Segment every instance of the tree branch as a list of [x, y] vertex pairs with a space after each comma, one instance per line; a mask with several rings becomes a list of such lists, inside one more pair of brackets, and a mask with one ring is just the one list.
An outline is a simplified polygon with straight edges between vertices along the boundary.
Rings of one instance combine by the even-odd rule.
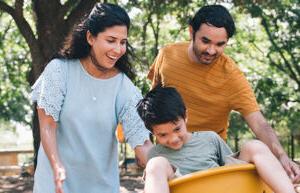
[[15, 5], [15, 10], [17, 15], [22, 16], [23, 16], [23, 10], [24, 0], [16, 0]]
[[149, 24], [150, 23], [151, 23], [152, 18], [151, 18], [153, 14], [153, 10], [151, 10], [147, 17], [146, 21], [143, 25], [142, 38], [143, 43], [142, 41], [142, 55], [144, 58], [142, 59], [147, 61], [143, 61], [146, 62], [148, 67], [149, 67], [149, 62], [146, 59], [146, 46], [147, 32], [147, 28]]
[[2, 10], [12, 16], [18, 28], [28, 44], [31, 49], [38, 49], [37, 46], [37, 44], [35, 36], [29, 24], [23, 16], [23, 0], [18, 0], [20, 1], [16, 1], [16, 7], [15, 9], [5, 3], [6, 2], [0, 1], [0, 10]]
[[[0, 36], [1, 40], [0, 38], [0, 42], [3, 42], [5, 40], [6, 36], [7, 35], [12, 23], [12, 20], [10, 20], [8, 24], [5, 29], [4, 29], [2, 34], [4, 35], [2, 36]], [[5, 54], [4, 54], [2, 55], [7, 55]]]
[[7, 13], [11, 15], [14, 13], [14, 9], [10, 6], [4, 2], [2, 1], [0, 1], [0, 10], [2, 10]]
[[[270, 61], [270, 65], [275, 67], [281, 71], [285, 73], [288, 73], [286, 69], [283, 68], [282, 64], [278, 64], [275, 62], [274, 61], [271, 57], [270, 55], [266, 56], [268, 57]], [[292, 74], [290, 74], [289, 77], [295, 81], [299, 86], [300, 89], [300, 82], [297, 77]]]
[[[87, 11], [91, 10], [97, 1], [96, 0], [88, 1], [80, 0], [80, 1], [74, 9], [72, 10], [71, 11], [66, 21], [66, 25], [70, 28], [77, 22], [79, 21], [79, 17], [80, 18], [85, 14], [83, 13], [87, 13]], [[74, 0], [70, 0], [72, 1]]]
[[268, 25], [266, 19], [262, 14], [261, 16], [262, 20], [262, 24], [266, 31], [269, 39], [271, 43], [277, 51], [281, 57], [284, 61], [285, 66], [287, 67], [290, 73], [290, 75], [296, 82], [300, 82], [299, 81], [297, 74], [294, 71], [293, 67], [292, 66], [286, 58], [283, 53], [281, 49], [278, 47], [273, 38]]
[[62, 6], [60, 13], [61, 15], [66, 16], [68, 12], [72, 9], [72, 7], [80, 2], [80, 0], [69, 0], [63, 5]]

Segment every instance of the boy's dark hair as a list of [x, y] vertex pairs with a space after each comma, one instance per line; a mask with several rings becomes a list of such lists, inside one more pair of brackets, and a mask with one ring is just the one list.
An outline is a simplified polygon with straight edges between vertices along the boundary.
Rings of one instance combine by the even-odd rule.
[[192, 26], [193, 30], [193, 39], [195, 38], [195, 34], [203, 23], [210, 25], [212, 25], [219, 28], [224, 27], [226, 30], [228, 38], [232, 37], [234, 35], [235, 31], [235, 25], [232, 17], [226, 8], [220, 5], [208, 5], [199, 9], [193, 18], [190, 20], [189, 25]]
[[144, 122], [147, 129], [152, 132], [152, 127], [155, 125], [161, 124], [169, 122], [176, 122], [180, 118], [186, 118], [186, 108], [184, 103], [180, 95], [175, 88], [169, 87], [161, 87], [156, 87], [146, 94], [144, 98], [140, 100], [137, 106], [137, 110], [139, 115]]

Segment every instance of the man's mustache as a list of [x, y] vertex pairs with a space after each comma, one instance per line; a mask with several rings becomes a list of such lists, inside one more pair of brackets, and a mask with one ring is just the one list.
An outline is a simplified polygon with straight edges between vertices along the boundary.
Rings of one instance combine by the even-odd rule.
[[214, 54], [212, 55], [207, 52], [203, 52], [205, 53], [202, 53], [202, 55], [212, 57], [214, 57], [218, 54]]

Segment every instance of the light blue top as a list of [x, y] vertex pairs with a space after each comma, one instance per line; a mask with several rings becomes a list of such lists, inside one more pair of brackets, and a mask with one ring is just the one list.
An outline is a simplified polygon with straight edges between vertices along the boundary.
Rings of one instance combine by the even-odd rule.
[[[68, 60], [54, 59], [47, 66], [42, 74], [33, 86], [32, 96], [32, 100], [37, 102], [39, 108], [43, 108], [48, 115], [52, 116], [57, 123], [57, 143], [59, 155], [66, 170], [67, 177], [64, 183], [64, 189], [65, 193], [115, 193], [119, 192], [119, 181], [117, 141], [115, 135], [115, 130], [119, 122], [122, 123], [126, 140], [133, 148], [144, 143], [149, 137], [149, 133], [138, 115], [135, 107], [138, 101], [142, 97], [139, 91], [124, 73], [120, 73], [109, 79], [97, 79], [88, 74], [82, 66], [79, 60]], [[55, 193], [54, 179], [51, 167], [46, 155], [41, 144], [39, 150], [38, 159], [38, 163], [34, 178], [34, 193]]]

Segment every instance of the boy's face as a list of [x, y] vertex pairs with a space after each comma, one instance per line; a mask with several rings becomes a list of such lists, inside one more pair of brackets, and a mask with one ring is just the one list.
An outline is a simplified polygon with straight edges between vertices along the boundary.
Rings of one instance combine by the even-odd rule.
[[176, 123], [171, 122], [155, 125], [152, 127], [153, 133], [154, 134], [156, 138], [158, 143], [162, 145], [175, 150], [179, 150], [186, 142], [188, 140], [190, 132], [189, 134], [187, 131], [186, 124], [186, 120], [182, 119], [184, 118], [179, 118], [179, 119]]

